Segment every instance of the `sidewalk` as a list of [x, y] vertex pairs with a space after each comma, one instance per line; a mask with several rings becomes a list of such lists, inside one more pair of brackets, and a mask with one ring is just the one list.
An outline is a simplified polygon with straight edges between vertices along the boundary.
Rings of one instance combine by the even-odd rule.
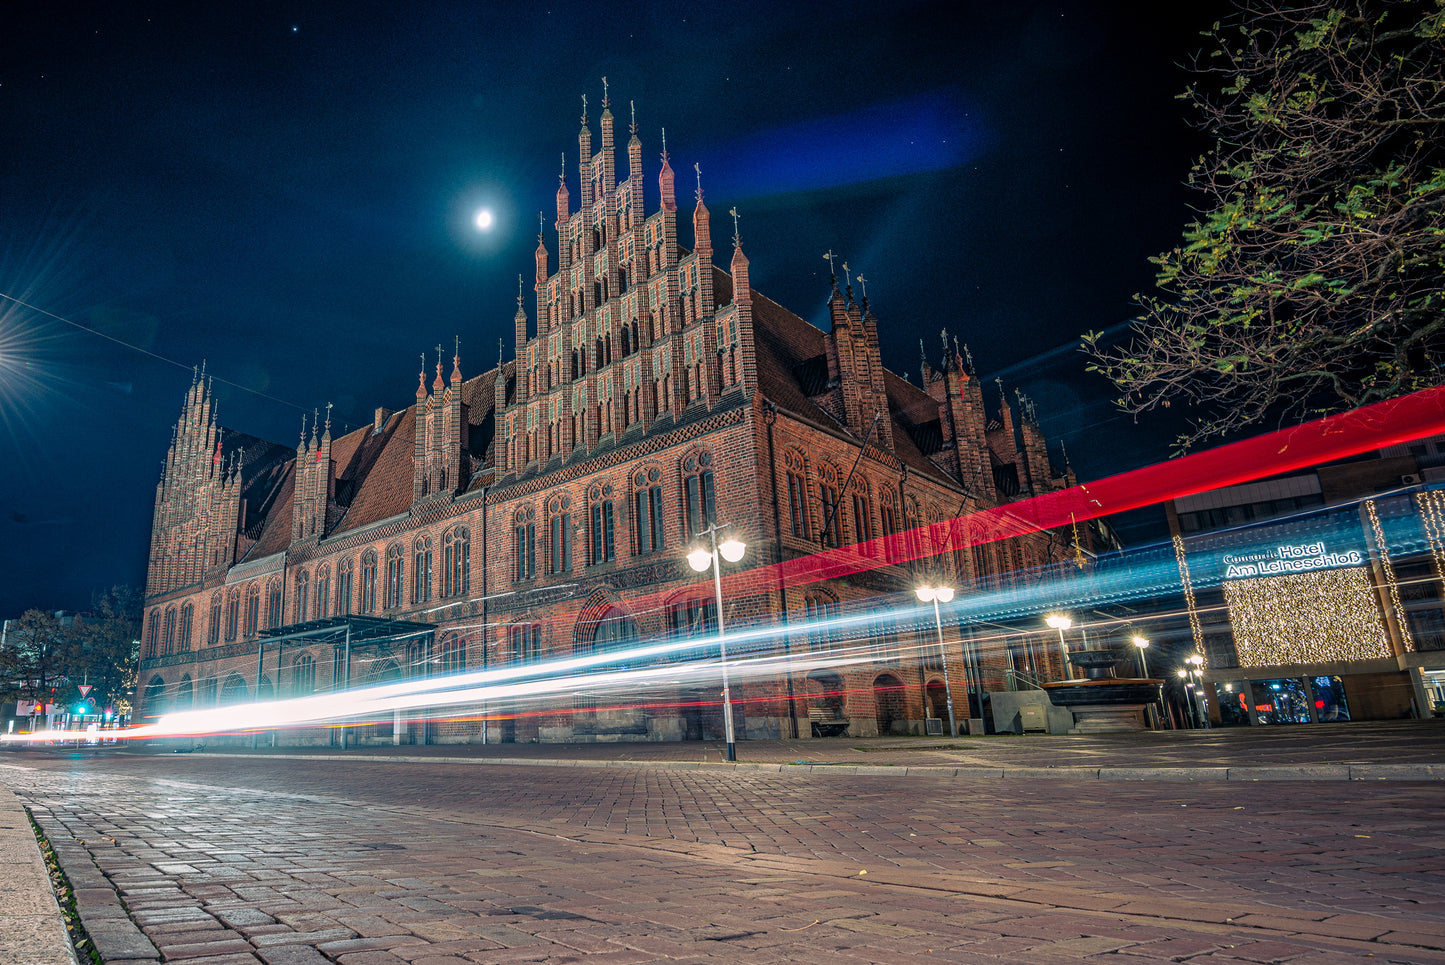
[[0, 961], [17, 965], [77, 965], [42, 856], [25, 812], [8, 786], [0, 783], [0, 863], [7, 871], [0, 879]]
[[[972, 782], [1047, 779], [1118, 781], [1445, 781], [1445, 721], [1405, 721], [1313, 727], [1178, 731], [1082, 736], [1045, 735], [944, 738], [835, 738], [793, 741], [738, 741], [736, 764], [726, 763], [722, 742], [562, 744], [412, 745], [356, 748], [250, 748], [250, 740], [179, 742], [54, 749], [68, 757], [169, 756], [181, 750], [201, 756], [276, 757], [334, 760], [414, 761], [420, 764], [505, 764], [542, 767], [610, 767], [720, 770], [730, 768], [785, 774], [954, 777]], [[0, 961], [22, 965], [73, 965], [74, 961], [46, 871], [25, 814], [11, 790], [0, 783], [0, 858], [7, 859], [11, 872], [0, 888]], [[83, 920], [103, 949], [121, 950], [124, 960], [156, 960], [160, 955], [127, 918], [106, 883], [111, 900], [104, 908], [86, 905], [95, 883], [73, 878]], [[82, 850], [79, 854], [66, 853], [64, 864], [100, 874]], [[56, 848], [71, 847], [70, 840], [55, 840]], [[109, 933], [124, 924], [126, 934]]]

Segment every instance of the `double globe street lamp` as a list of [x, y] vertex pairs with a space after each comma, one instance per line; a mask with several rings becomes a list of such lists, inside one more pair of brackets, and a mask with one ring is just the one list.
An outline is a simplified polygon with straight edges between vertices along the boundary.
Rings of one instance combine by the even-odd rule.
[[736, 762], [734, 728], [724, 632], [723, 601], [720, 576], [720, 559], [735, 563], [741, 560], [746, 550], [746, 543], [731, 537], [719, 543], [717, 537], [719, 532], [727, 528], [713, 523], [696, 535], [708, 537], [710, 548], [700, 546], [687, 554], [687, 560], [693, 570], [700, 573], [712, 568], [714, 579], [717, 632], [723, 688], [724, 717], [727, 761]]
[[947, 586], [922, 586], [915, 589], [915, 593], [921, 602], [932, 602], [935, 614], [939, 649], [944, 681], [946, 700], [951, 736], [957, 739], [958, 731], [949, 678], [939, 604], [950, 602], [954, 596], [954, 588]]

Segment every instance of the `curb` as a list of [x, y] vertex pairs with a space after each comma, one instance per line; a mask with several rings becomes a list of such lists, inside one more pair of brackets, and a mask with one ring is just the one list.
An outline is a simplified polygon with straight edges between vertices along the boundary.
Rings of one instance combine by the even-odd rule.
[[9, 787], [0, 783], [0, 861], [6, 866], [6, 874], [0, 878], [0, 960], [18, 965], [78, 965], [40, 848], [23, 808]]
[[[1445, 764], [1350, 764], [1160, 767], [1101, 766], [1091, 767], [967, 767], [924, 765], [891, 766], [802, 762], [791, 764], [760, 762], [713, 762], [614, 760], [591, 761], [572, 759], [463, 757], [398, 755], [286, 754], [285, 759], [324, 761], [579, 768], [727, 769], [777, 773], [830, 774], [877, 777], [951, 777], [974, 780], [1045, 779], [1076, 780], [1200, 782], [1237, 781], [1445, 781]], [[273, 759], [279, 755], [244, 753], [194, 753], [197, 757]]]

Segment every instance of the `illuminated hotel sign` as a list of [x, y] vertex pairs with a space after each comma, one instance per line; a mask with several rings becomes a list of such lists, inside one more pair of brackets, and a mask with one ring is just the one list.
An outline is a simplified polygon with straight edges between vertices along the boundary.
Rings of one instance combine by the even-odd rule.
[[1361, 566], [1366, 561], [1359, 550], [1348, 550], [1344, 552], [1328, 552], [1323, 540], [1305, 544], [1288, 544], [1253, 552], [1223, 555], [1221, 560], [1225, 567], [1224, 579], [1264, 577], [1351, 566]]

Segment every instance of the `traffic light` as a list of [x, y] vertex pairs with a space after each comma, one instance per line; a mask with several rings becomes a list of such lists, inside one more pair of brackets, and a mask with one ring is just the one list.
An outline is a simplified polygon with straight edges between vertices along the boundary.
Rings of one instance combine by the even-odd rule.
[[75, 705], [74, 713], [78, 715], [82, 715], [86, 714], [87, 710], [86, 704], [82, 702]]

